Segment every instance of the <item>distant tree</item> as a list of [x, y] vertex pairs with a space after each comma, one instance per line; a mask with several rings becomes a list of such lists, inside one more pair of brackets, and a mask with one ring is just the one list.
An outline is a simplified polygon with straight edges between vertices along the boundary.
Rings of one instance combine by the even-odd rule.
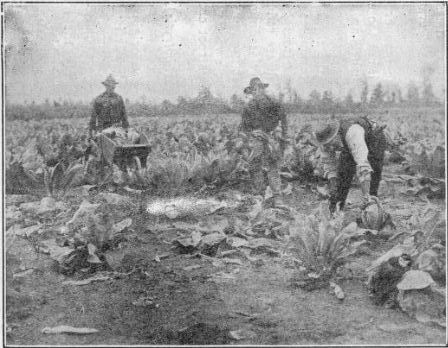
[[383, 101], [385, 105], [392, 105], [392, 93], [390, 91], [386, 90], [387, 91], [384, 91], [383, 97]]
[[146, 104], [147, 100], [146, 96], [145, 95], [141, 95], [139, 98], [139, 102], [142, 104]]
[[176, 113], [179, 114], [186, 114], [190, 113], [190, 107], [188, 102], [185, 97], [179, 96], [178, 96], [175, 107], [176, 107]]
[[361, 93], [361, 97], [360, 97], [362, 106], [367, 104], [369, 90], [368, 86], [368, 82], [365, 80], [363, 80], [362, 83], [363, 87]]
[[370, 103], [373, 107], [378, 107], [383, 105], [384, 103], [384, 98], [385, 94], [382, 87], [381, 83], [378, 83], [373, 91], [371, 96]]
[[160, 111], [165, 115], [172, 114], [174, 110], [175, 109], [173, 103], [168, 100], [164, 100], [161, 105], [160, 107]]
[[294, 88], [293, 93], [293, 99], [292, 103], [295, 105], [299, 105], [302, 104], [302, 101], [300, 96], [296, 90]]
[[332, 97], [331, 102], [331, 104], [329, 104], [326, 106], [324, 106], [324, 112], [328, 114], [335, 115], [336, 113], [340, 114], [342, 113], [346, 113], [343, 103], [340, 98]]
[[292, 103], [293, 101], [293, 89], [291, 85], [291, 81], [289, 78], [286, 82], [286, 92], [287, 100], [285, 100], [289, 103]]
[[436, 100], [435, 96], [433, 92], [433, 88], [431, 82], [427, 82], [423, 87], [422, 98], [422, 100], [425, 105], [429, 105], [434, 104], [434, 103]]
[[317, 90], [313, 90], [310, 94], [307, 103], [307, 108], [306, 108], [308, 112], [315, 113], [320, 111], [321, 103], [321, 95]]
[[187, 103], [187, 101], [185, 97], [181, 96], [180, 95], [177, 99], [177, 105], [180, 107], [185, 106]]
[[315, 90], [312, 90], [304, 104], [302, 110], [305, 113], [315, 113], [320, 111], [321, 103], [321, 97], [319, 92], [314, 89]]
[[291, 105], [290, 103], [289, 110], [292, 112], [302, 112], [304, 107], [304, 102], [296, 90], [293, 90], [293, 100]]
[[333, 95], [331, 91], [325, 90], [323, 93], [321, 103], [321, 108], [323, 112], [328, 113], [333, 111], [334, 104]]
[[209, 88], [205, 86], [202, 86], [199, 92], [197, 97], [197, 101], [204, 105], [206, 104], [210, 104], [212, 101], [213, 103], [213, 98], [214, 98]]
[[354, 102], [353, 97], [351, 93], [348, 93], [344, 99], [343, 103], [343, 107], [348, 111], [346, 112], [352, 112], [354, 108]]
[[396, 104], [397, 100], [396, 97], [396, 93], [397, 92], [393, 91], [391, 93], [390, 103], [393, 105]]
[[230, 102], [230, 106], [233, 112], [241, 112], [244, 106], [244, 100], [235, 94], [234, 93], [231, 97]]
[[191, 110], [196, 114], [199, 114], [213, 112], [217, 112], [217, 108], [213, 106], [215, 99], [209, 88], [206, 86], [202, 86], [199, 91], [197, 97], [192, 100], [192, 106]]
[[285, 94], [284, 93], [280, 91], [278, 95], [278, 99], [280, 103], [284, 103], [285, 99], [284, 101]]
[[401, 88], [398, 88], [397, 91], [397, 101], [399, 104], [403, 104], [404, 100], [402, 94]]
[[316, 90], [312, 90], [309, 96], [309, 101], [314, 105], [319, 105], [321, 101], [321, 94]]
[[333, 102], [333, 95], [331, 91], [327, 90], [326, 89], [323, 93], [322, 97], [322, 101], [331, 102]]
[[422, 67], [421, 73], [422, 75], [423, 86], [421, 100], [425, 105], [430, 105], [435, 103], [436, 101], [435, 95], [434, 95], [432, 86], [431, 79], [435, 71], [434, 67], [431, 64], [427, 64]]
[[410, 82], [408, 86], [407, 97], [407, 102], [410, 104], [418, 104], [420, 100], [418, 87], [417, 86], [414, 82]]

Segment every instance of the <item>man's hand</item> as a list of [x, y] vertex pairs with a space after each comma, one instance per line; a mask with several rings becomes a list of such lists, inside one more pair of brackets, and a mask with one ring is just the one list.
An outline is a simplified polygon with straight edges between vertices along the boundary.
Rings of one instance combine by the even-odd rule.
[[364, 209], [371, 204], [375, 202], [375, 200], [368, 194], [366, 195], [362, 195], [362, 202], [361, 207], [362, 211]]

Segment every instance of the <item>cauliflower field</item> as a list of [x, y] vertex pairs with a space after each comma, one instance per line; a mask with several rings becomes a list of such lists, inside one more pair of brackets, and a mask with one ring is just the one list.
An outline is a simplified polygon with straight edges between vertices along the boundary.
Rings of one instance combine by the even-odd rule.
[[[148, 159], [148, 170], [141, 174], [152, 183], [152, 187], [178, 190], [193, 181], [197, 184], [209, 183], [218, 180], [234, 178], [241, 172], [238, 166], [247, 155], [238, 133], [239, 115], [207, 115], [193, 117], [135, 118], [130, 120], [132, 127], [148, 136], [152, 149]], [[441, 178], [445, 177], [445, 152], [444, 115], [439, 111], [422, 109], [422, 111], [402, 110], [393, 110], [389, 112], [370, 116], [376, 122], [387, 125], [387, 134], [394, 144], [390, 146], [389, 159], [399, 151], [404, 174]], [[30, 174], [36, 176], [42, 175], [45, 158], [57, 154], [59, 141], [65, 133], [73, 136], [73, 145], [83, 152], [87, 147], [87, 119], [64, 120], [56, 121], [52, 120], [35, 122], [31, 121], [7, 121], [5, 147], [6, 180], [12, 178], [19, 163]], [[330, 117], [322, 115], [303, 115], [291, 114], [289, 118], [290, 145], [286, 153], [284, 161], [285, 166], [305, 170], [307, 160], [317, 169], [318, 165], [314, 149], [301, 143], [298, 135], [302, 129], [318, 124]], [[7, 189], [12, 190], [15, 183], [7, 184]], [[165, 181], [157, 182], [162, 176]]]
[[[8, 343], [15, 344], [332, 344], [423, 344], [444, 342], [445, 301], [437, 298], [445, 293], [446, 254], [445, 179], [445, 110], [431, 108], [391, 109], [369, 115], [377, 123], [387, 125], [388, 150], [378, 197], [384, 217], [379, 231], [363, 224], [358, 186], [354, 182], [344, 211], [331, 218], [325, 210], [328, 192], [321, 168], [319, 152], [307, 142], [307, 130], [330, 119], [330, 115], [288, 114], [289, 140], [281, 165], [282, 193], [289, 212], [269, 206], [270, 187], [261, 193], [253, 187], [249, 171], [251, 150], [244, 136], [238, 133], [240, 116], [235, 114], [171, 117], [129, 118], [130, 127], [147, 137], [150, 150], [143, 168], [130, 162], [127, 176], [122, 176], [117, 165], [104, 165], [88, 138], [88, 118], [57, 119], [38, 121], [5, 121], [5, 181], [6, 319]], [[365, 283], [385, 261], [404, 252], [412, 257], [412, 269], [400, 285], [399, 309], [386, 309], [371, 303]], [[425, 288], [430, 295], [415, 288], [416, 284]], [[82, 332], [78, 335], [67, 335], [63, 332]]]

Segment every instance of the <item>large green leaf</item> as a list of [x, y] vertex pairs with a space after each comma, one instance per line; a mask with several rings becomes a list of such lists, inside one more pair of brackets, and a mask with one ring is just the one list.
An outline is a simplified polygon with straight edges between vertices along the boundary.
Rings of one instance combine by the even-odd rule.
[[64, 174], [60, 184], [60, 188], [64, 194], [66, 193], [68, 189], [72, 187], [72, 185], [84, 175], [84, 167], [81, 163], [76, 163], [69, 167]]
[[63, 180], [65, 171], [64, 165], [60, 162], [58, 162], [54, 167], [50, 169], [50, 192], [54, 195], [55, 191], [59, 189]]

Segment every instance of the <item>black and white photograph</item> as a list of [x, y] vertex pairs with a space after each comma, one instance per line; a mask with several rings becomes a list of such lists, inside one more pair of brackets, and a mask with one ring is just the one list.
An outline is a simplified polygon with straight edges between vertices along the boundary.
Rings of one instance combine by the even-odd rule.
[[382, 346], [447, 346], [446, 317], [446, 160], [447, 2], [53, 2], [1, 1], [2, 119], [2, 338], [4, 347], [41, 346]]

